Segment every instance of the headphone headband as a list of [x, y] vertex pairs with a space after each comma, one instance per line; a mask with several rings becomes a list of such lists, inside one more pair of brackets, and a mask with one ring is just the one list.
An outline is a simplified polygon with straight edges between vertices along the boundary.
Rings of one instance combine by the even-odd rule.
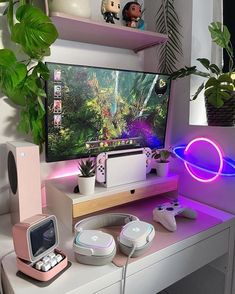
[[77, 233], [84, 230], [88, 230], [97, 229], [102, 227], [113, 226], [122, 226], [132, 221], [139, 220], [136, 216], [129, 214], [121, 213], [107, 213], [109, 214], [105, 214], [93, 216], [87, 218], [80, 221], [75, 224], [74, 229], [75, 233]]

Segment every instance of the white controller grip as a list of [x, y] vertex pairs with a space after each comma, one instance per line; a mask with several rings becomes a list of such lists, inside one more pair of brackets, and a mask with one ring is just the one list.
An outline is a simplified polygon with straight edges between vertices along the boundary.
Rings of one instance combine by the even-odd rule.
[[106, 154], [105, 153], [101, 153], [97, 156], [96, 161], [96, 178], [97, 182], [102, 183], [104, 183], [106, 180], [105, 170], [105, 166]]
[[187, 218], [194, 219], [198, 218], [197, 217], [197, 212], [191, 209], [188, 208], [186, 209], [182, 212], [181, 211], [181, 215]]

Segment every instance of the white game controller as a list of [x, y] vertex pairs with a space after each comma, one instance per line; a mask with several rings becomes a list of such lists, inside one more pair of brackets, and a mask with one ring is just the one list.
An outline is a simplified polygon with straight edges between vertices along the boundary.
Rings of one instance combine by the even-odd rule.
[[96, 178], [97, 182], [102, 183], [106, 182], [105, 181], [105, 163], [107, 156], [105, 152], [98, 154], [98, 156], [96, 158]]
[[153, 210], [153, 220], [160, 223], [167, 229], [172, 232], [176, 231], [177, 228], [175, 216], [180, 215], [184, 217], [192, 219], [196, 219], [197, 217], [197, 212], [194, 210], [181, 205], [177, 199], [176, 201], [164, 203], [160, 205]]
[[116, 151], [104, 152], [97, 155], [96, 160], [96, 178], [97, 182], [101, 183], [105, 183], [106, 179], [106, 175], [105, 171], [106, 165], [105, 163], [109, 156], [112, 155], [112, 156], [116, 154], [118, 155], [122, 153], [126, 153], [131, 152], [129, 153], [141, 151], [146, 155], [146, 174], [148, 174], [151, 170], [151, 162], [152, 152], [150, 148], [146, 147], [145, 148], [137, 149], [131, 149], [124, 151], [125, 150], [120, 151]]

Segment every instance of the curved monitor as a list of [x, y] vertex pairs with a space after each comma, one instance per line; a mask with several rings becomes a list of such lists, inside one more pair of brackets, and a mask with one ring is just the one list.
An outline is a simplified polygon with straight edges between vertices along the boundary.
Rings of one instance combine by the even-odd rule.
[[102, 152], [124, 149], [129, 149], [142, 147], [159, 148], [163, 148], [165, 143], [165, 138], [170, 91], [170, 81], [168, 75], [117, 69], [102, 68], [87, 66], [52, 63], [47, 63], [50, 73], [50, 77], [46, 85], [47, 90], [46, 117], [46, 162], [74, 159], [83, 157], [94, 156]]

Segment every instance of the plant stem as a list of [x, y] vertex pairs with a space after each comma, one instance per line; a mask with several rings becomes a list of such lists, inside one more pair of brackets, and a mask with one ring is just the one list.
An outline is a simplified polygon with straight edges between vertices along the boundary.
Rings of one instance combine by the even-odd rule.
[[198, 70], [196, 70], [196, 71], [192, 73], [194, 75], [208, 78], [210, 77], [210, 74], [208, 73], [203, 72]]
[[7, 19], [10, 32], [12, 32], [13, 26], [14, 26], [13, 15], [13, 1], [11, 0], [9, 0], [9, 2], [7, 14]]

